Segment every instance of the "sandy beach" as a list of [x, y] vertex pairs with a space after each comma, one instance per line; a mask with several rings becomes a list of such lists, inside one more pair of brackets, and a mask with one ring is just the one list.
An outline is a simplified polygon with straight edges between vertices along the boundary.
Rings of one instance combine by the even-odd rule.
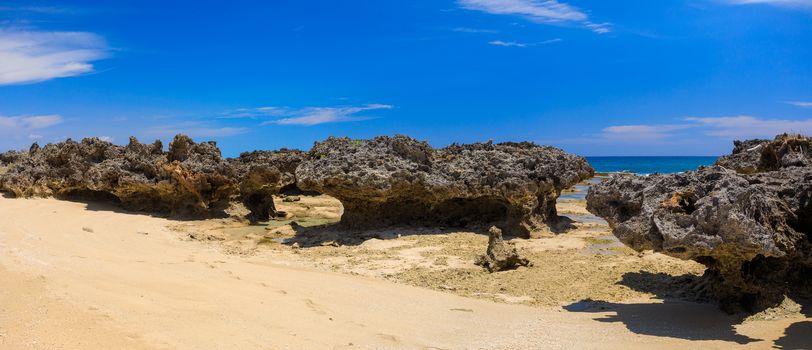
[[[649, 292], [636, 291], [617, 282], [606, 284], [601, 278], [615, 279], [626, 268], [623, 261], [654, 260], [669, 273], [696, 269], [688, 263], [653, 254], [639, 256], [635, 253], [601, 254], [601, 247], [613, 245], [600, 239], [608, 233], [600, 224], [587, 224], [566, 235], [551, 235], [517, 243], [531, 258], [535, 266], [493, 275], [482, 273], [466, 257], [488, 239], [474, 232], [436, 232], [429, 234], [382, 232], [357, 244], [341, 244], [324, 238], [336, 232], [317, 228], [302, 231], [296, 244], [275, 237], [293, 237], [288, 224], [265, 229], [220, 219], [180, 222], [117, 210], [105, 204], [36, 199], [0, 199], [0, 347], [8, 349], [482, 349], [663, 348], [667, 349], [808, 348], [810, 320], [798, 315], [785, 315], [776, 320], [747, 320], [720, 312], [715, 305], [674, 299], [663, 302]], [[293, 203], [277, 201], [281, 208], [296, 214], [296, 206], [322, 207], [321, 218], [337, 215], [330, 199], [320, 195]], [[552, 260], [543, 257], [570, 255], [569, 269]], [[578, 212], [579, 202], [559, 204], [563, 213]], [[604, 271], [602, 277], [584, 264]], [[585, 275], [597, 275], [599, 283]], [[440, 284], [429, 276], [445, 279]]]

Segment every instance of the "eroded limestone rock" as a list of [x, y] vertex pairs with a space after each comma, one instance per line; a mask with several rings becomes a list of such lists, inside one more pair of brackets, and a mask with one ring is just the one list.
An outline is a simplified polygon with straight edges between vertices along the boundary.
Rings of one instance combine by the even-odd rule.
[[734, 142], [735, 147], [731, 155], [720, 157], [715, 164], [741, 173], [748, 174], [778, 170], [782, 168], [799, 167], [807, 167], [812, 166], [812, 140], [804, 136], [784, 134], [778, 136], [773, 140], [751, 140]]
[[277, 194], [283, 187], [295, 185], [296, 181], [295, 174], [295, 169], [305, 157], [305, 153], [297, 150], [282, 149], [278, 151], [257, 151], [242, 153], [239, 158], [232, 159], [230, 163], [234, 166], [239, 183], [239, 190], [242, 202], [251, 212], [248, 217], [250, 221], [255, 222], [268, 220], [276, 215], [273, 199], [273, 195]]
[[433, 149], [429, 144], [404, 136], [380, 137], [370, 140], [353, 140], [345, 138], [331, 138], [315, 144], [305, 160], [295, 171], [299, 188], [326, 194], [339, 199], [345, 208], [341, 224], [354, 228], [369, 228], [393, 225], [462, 226], [477, 223], [484, 224], [499, 223], [511, 235], [527, 236], [529, 232], [557, 221], [555, 202], [561, 190], [593, 175], [593, 170], [583, 158], [568, 154], [557, 148], [539, 146], [529, 143], [481, 143], [465, 145], [454, 145], [441, 149]]
[[478, 257], [475, 263], [491, 272], [495, 272], [515, 269], [521, 266], [532, 266], [529, 260], [521, 257], [518, 253], [513, 243], [503, 241], [502, 230], [493, 225], [489, 230], [489, 240], [486, 254]]
[[741, 309], [756, 310], [779, 304], [787, 293], [807, 293], [812, 279], [812, 246], [809, 239], [812, 234], [812, 167], [807, 166], [808, 139], [783, 135], [770, 142], [761, 140], [737, 142], [733, 155], [720, 158], [716, 166], [678, 174], [658, 174], [647, 176], [618, 176], [592, 187], [587, 196], [588, 210], [608, 221], [616, 236], [625, 244], [638, 251], [652, 250], [685, 260], [694, 260], [707, 266], [706, 278], [709, 296], [718, 299], [725, 308], [731, 311]]
[[232, 201], [241, 200], [251, 209], [250, 219], [264, 220], [274, 212], [271, 196], [282, 187], [296, 182], [292, 171], [304, 155], [302, 152], [285, 150], [276, 152], [254, 152], [231, 160], [223, 158], [215, 142], [196, 143], [187, 136], [179, 135], [170, 143], [168, 152], [164, 152], [162, 143], [143, 144], [133, 137], [126, 146], [118, 146], [97, 138], [90, 138], [77, 142], [71, 140], [42, 147], [34, 144], [28, 152], [13, 154], [0, 160], [11, 159], [0, 177], [0, 190], [10, 192], [19, 197], [46, 197], [103, 199], [118, 202], [126, 209], [155, 213], [207, 217], [219, 215]]

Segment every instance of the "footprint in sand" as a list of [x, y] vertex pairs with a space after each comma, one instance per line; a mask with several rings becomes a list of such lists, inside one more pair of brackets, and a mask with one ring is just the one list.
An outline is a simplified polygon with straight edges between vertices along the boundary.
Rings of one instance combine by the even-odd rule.
[[237, 275], [232, 271], [226, 271], [228, 275], [229, 275], [233, 278], [239, 280], [241, 280], [241, 277]]
[[399, 337], [393, 335], [382, 333], [375, 334], [382, 339], [395, 343], [400, 343], [400, 341]]
[[328, 313], [327, 312], [323, 310], [321, 306], [309, 299], [304, 299], [305, 304], [314, 312], [317, 314], [321, 315], [325, 315]]
[[465, 312], [472, 313], [475, 312], [471, 309], [461, 308], [453, 308], [449, 310], [452, 311]]

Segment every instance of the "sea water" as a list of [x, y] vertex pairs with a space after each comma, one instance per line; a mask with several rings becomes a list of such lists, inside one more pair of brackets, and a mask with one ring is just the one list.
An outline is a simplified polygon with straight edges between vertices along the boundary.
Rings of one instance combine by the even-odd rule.
[[[645, 175], [657, 173], [675, 173], [695, 170], [700, 166], [708, 166], [714, 163], [717, 157], [697, 156], [636, 156], [632, 157], [624, 156], [613, 156], [609, 157], [586, 157], [587, 160], [597, 173], [617, 173], [621, 172], [632, 173], [640, 175]], [[590, 185], [601, 182], [608, 177], [603, 176], [599, 176], [574, 186], [574, 192], [566, 192], [561, 194], [560, 199], [565, 200], [584, 200]]]
[[599, 173], [628, 172], [638, 174], [669, 173], [674, 173], [695, 170], [700, 166], [708, 166], [713, 164], [717, 157], [709, 156], [636, 156], [632, 157], [626, 156], [613, 156], [611, 157], [585, 157], [591, 166]]

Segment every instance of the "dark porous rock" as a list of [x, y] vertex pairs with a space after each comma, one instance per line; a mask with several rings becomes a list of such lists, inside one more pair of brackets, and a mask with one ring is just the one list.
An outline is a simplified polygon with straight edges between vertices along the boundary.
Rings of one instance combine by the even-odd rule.
[[490, 272], [495, 272], [515, 269], [521, 266], [532, 266], [529, 260], [521, 257], [512, 243], [503, 241], [502, 230], [493, 225], [489, 230], [489, 241], [486, 254], [478, 257], [475, 261], [476, 265], [482, 266]]
[[731, 155], [720, 157], [715, 164], [747, 174], [751, 174], [759, 172], [772, 171], [790, 167], [807, 167], [812, 166], [812, 139], [800, 135], [779, 134], [774, 140], [751, 140], [734, 142], [735, 147]]
[[295, 170], [305, 157], [305, 153], [297, 150], [282, 149], [278, 151], [257, 151], [242, 153], [239, 158], [230, 160], [239, 177], [240, 196], [242, 203], [251, 211], [247, 218], [252, 222], [266, 221], [278, 215], [273, 202], [273, 195], [278, 193], [284, 187], [296, 184]]
[[297, 183], [300, 189], [317, 191], [339, 199], [345, 208], [341, 223], [352, 228], [371, 228], [395, 225], [461, 226], [498, 223], [511, 235], [528, 236], [530, 231], [558, 222], [554, 203], [562, 190], [592, 176], [594, 171], [583, 158], [568, 154], [557, 148], [539, 146], [529, 143], [481, 143], [465, 145], [454, 145], [441, 149], [433, 149], [429, 144], [404, 136], [380, 137], [370, 140], [353, 140], [346, 138], [331, 138], [316, 144], [296, 171]]
[[118, 146], [98, 138], [87, 138], [78, 143], [72, 140], [40, 147], [36, 144], [26, 153], [18, 154], [0, 175], [0, 190], [13, 193], [16, 197], [44, 197], [98, 199], [110, 200], [120, 203], [123, 208], [153, 213], [202, 217], [219, 216], [235, 200], [265, 196], [261, 200], [271, 201], [270, 205], [263, 207], [249, 207], [252, 211], [249, 217], [265, 218], [273, 210], [271, 195], [281, 187], [295, 182], [290, 158], [302, 160], [303, 152], [285, 151], [248, 155], [235, 159], [224, 159], [215, 142], [196, 143], [187, 136], [179, 135], [170, 143], [168, 152], [164, 152], [162, 143], [143, 144], [131, 137], [127, 146]]
[[0, 153], [0, 167], [5, 166], [7, 166], [15, 162], [21, 157], [22, 153], [17, 151], [7, 151], [9, 152]]
[[[587, 198], [589, 211], [607, 220], [616, 236], [625, 244], [638, 251], [651, 250], [681, 259], [697, 261], [707, 267], [704, 278], [708, 296], [717, 299], [727, 311], [744, 310], [754, 311], [780, 304], [786, 294], [808, 293], [812, 277], [812, 247], [809, 242], [812, 231], [812, 168], [791, 162], [778, 166], [762, 162], [762, 156], [751, 157], [746, 153], [758, 144], [772, 154], [799, 159], [804, 157], [786, 156], [792, 153], [806, 152], [803, 148], [779, 137], [775, 142], [755, 141], [738, 142], [733, 156], [723, 158], [717, 163], [729, 166], [702, 167], [697, 171], [674, 174], [658, 174], [647, 176], [616, 176], [590, 188]], [[788, 151], [783, 148], [788, 144], [795, 150]]]

